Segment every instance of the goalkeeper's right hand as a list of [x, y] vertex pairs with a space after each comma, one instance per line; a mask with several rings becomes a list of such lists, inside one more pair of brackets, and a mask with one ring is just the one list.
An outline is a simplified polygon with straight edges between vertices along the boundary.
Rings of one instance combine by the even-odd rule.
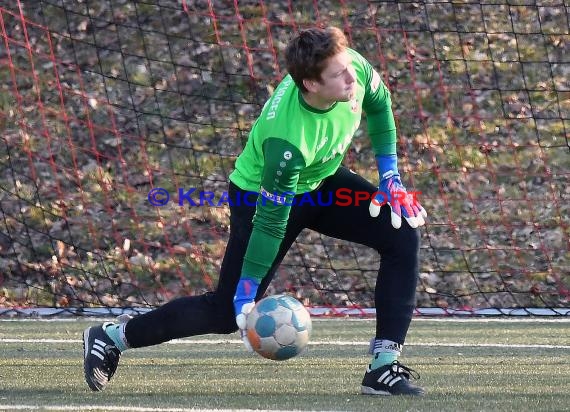
[[236, 323], [239, 329], [241, 337], [247, 350], [253, 352], [252, 347], [247, 337], [246, 328], [246, 324], [247, 316], [252, 310], [255, 305], [255, 298], [259, 285], [257, 280], [247, 277], [241, 277], [238, 284], [234, 297], [234, 306], [236, 321]]

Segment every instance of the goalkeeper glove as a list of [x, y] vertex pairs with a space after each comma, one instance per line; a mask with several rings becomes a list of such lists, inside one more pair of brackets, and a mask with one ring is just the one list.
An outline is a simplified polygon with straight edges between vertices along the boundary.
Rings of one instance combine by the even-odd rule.
[[376, 156], [380, 180], [378, 192], [372, 199], [369, 208], [370, 216], [377, 217], [383, 204], [387, 203], [391, 210], [391, 222], [393, 227], [397, 229], [401, 227], [402, 215], [406, 220], [410, 227], [414, 228], [424, 225], [427, 213], [414, 196], [408, 193], [406, 189], [401, 182], [397, 167], [397, 158], [395, 154], [389, 155]]
[[255, 298], [259, 285], [257, 280], [247, 277], [241, 277], [237, 286], [233, 302], [235, 311], [236, 323], [239, 329], [241, 337], [247, 350], [251, 352], [253, 351], [252, 347], [247, 337], [246, 328], [247, 315], [250, 313], [255, 305]]

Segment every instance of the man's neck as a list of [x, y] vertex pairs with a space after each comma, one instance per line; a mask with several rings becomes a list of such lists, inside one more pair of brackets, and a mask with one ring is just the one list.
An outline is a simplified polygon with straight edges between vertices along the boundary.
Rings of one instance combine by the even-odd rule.
[[326, 110], [330, 108], [334, 105], [335, 102], [325, 101], [319, 98], [319, 96], [313, 93], [307, 92], [303, 93], [301, 93], [303, 100], [310, 106], [316, 109], [321, 110]]

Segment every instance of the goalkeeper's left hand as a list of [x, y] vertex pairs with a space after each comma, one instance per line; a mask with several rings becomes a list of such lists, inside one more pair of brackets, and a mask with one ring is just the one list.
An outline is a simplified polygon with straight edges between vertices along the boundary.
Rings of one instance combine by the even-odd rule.
[[239, 329], [241, 337], [247, 350], [253, 352], [252, 347], [247, 337], [246, 326], [247, 316], [252, 310], [255, 305], [255, 298], [259, 285], [257, 280], [247, 277], [242, 276], [239, 281], [234, 297], [234, 307], [236, 319], [236, 323]]
[[401, 227], [402, 215], [406, 220], [411, 228], [416, 228], [425, 224], [425, 220], [427, 213], [414, 195], [408, 193], [406, 189], [401, 182], [397, 167], [397, 159], [396, 154], [392, 155], [376, 156], [380, 178], [379, 188], [377, 193], [371, 200], [369, 210], [371, 217], [378, 217], [382, 204], [388, 204], [391, 210], [391, 222], [393, 227], [397, 229]]

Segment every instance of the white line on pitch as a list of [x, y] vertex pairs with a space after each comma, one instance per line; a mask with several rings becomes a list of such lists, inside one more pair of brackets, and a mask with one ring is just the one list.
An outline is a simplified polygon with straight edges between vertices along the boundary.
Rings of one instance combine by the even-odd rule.
[[[470, 317], [461, 318], [457, 317], [440, 317], [435, 316], [431, 317], [414, 317], [411, 322], [460, 323], [513, 323], [517, 324], [524, 323], [570, 323], [570, 316], [552, 317]], [[4, 318], [0, 317], [0, 323], [5, 322], [36, 322], [71, 323], [91, 321], [95, 323], [100, 322], [115, 321], [117, 317], [87, 317], [79, 318], [75, 317], [61, 318]], [[375, 318], [371, 317], [348, 317], [344, 318], [338, 317], [324, 317], [312, 316], [312, 322], [375, 322]]]
[[[201, 409], [179, 408], [162, 408], [140, 407], [117, 406], [109, 405], [34, 405], [4, 405], [0, 404], [0, 410], [28, 410], [51, 411], [86, 411], [99, 410], [125, 412], [230, 412], [259, 412], [265, 410], [254, 409]], [[297, 411], [275, 410], [273, 411], [280, 412], [295, 412]]]
[[[437, 347], [486, 347], [509, 348], [522, 348], [565, 349], [570, 349], [570, 345], [529, 344], [512, 344], [490, 343], [464, 343], [426, 342], [421, 342], [417, 343], [409, 342], [405, 346]], [[28, 339], [6, 338], [0, 338], [0, 343], [37, 343], [60, 344], [78, 344], [82, 342], [81, 340], [65, 339]], [[243, 344], [242, 340], [216, 339], [201, 340], [191, 339], [176, 339], [166, 342], [166, 344], [202, 344]], [[326, 345], [343, 346], [368, 346], [370, 342], [360, 341], [310, 341], [309, 345], [322, 346]]]

